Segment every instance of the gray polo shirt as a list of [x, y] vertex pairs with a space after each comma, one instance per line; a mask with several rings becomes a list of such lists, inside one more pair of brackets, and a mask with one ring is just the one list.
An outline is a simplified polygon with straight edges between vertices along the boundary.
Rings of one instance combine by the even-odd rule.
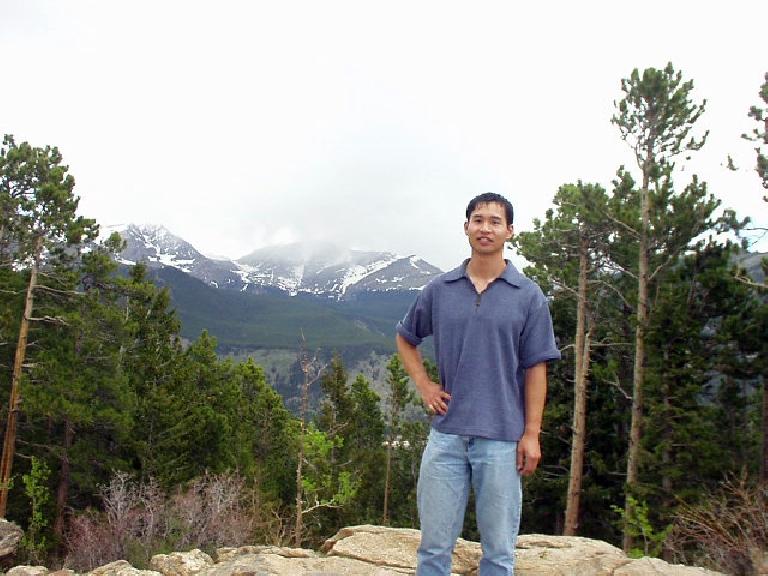
[[478, 294], [466, 273], [466, 260], [461, 266], [434, 279], [424, 288], [397, 327], [397, 332], [410, 343], [417, 346], [428, 336], [433, 336], [441, 384], [451, 397], [446, 414], [434, 416], [432, 426], [441, 432], [509, 441], [518, 441], [524, 432], [524, 371], [539, 363], [559, 359], [560, 353], [556, 346], [547, 300], [538, 285], [524, 276], [509, 262], [501, 276], [492, 282], [482, 293]]

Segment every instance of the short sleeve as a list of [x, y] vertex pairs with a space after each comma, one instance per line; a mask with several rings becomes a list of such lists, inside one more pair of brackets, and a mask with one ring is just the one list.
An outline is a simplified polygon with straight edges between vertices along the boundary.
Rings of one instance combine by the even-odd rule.
[[536, 291], [529, 308], [525, 325], [521, 337], [519, 355], [521, 366], [526, 369], [541, 363], [560, 359], [561, 355], [557, 347], [554, 335], [551, 317], [547, 300], [540, 289], [536, 286]]
[[427, 337], [431, 335], [433, 330], [432, 321], [433, 284], [430, 283], [421, 291], [401, 321], [396, 326], [397, 333], [414, 346], [418, 346]]

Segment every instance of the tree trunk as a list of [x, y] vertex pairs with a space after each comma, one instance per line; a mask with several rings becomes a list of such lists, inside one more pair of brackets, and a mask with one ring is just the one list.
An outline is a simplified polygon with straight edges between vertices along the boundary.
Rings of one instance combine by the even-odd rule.
[[[664, 418], [661, 454], [662, 465], [661, 482], [663, 495], [664, 509], [669, 510], [674, 509], [673, 483], [670, 469], [673, 464], [672, 446], [673, 442], [673, 418], [671, 402], [672, 387], [667, 372], [669, 364], [669, 348], [665, 346], [663, 353], [663, 363], [661, 388]], [[662, 559], [668, 562], [672, 562], [674, 558], [674, 552], [665, 541], [662, 548]]]
[[574, 356], [574, 397], [571, 460], [565, 517], [565, 522], [563, 534], [567, 536], [573, 536], [577, 534], [582, 483], [585, 439], [586, 435], [586, 378], [589, 367], [589, 338], [586, 327], [587, 303], [587, 271], [588, 263], [586, 239], [582, 239], [580, 243], [580, 258], [578, 288], [577, 319]]
[[304, 446], [304, 440], [306, 432], [306, 416], [308, 404], [308, 388], [305, 384], [302, 394], [301, 421], [301, 428], [299, 440], [299, 446], [297, 458], [296, 479], [296, 515], [294, 531], [294, 546], [300, 549], [303, 529], [303, 474]]
[[298, 459], [296, 473], [296, 516], [294, 530], [294, 545], [297, 549], [301, 547], [302, 533], [303, 529], [302, 504], [303, 500], [302, 485], [302, 465], [304, 456], [303, 449], [303, 439], [304, 433], [302, 432], [300, 439], [300, 446], [298, 454]]
[[385, 479], [383, 513], [382, 523], [386, 527], [389, 523], [388, 513], [389, 495], [390, 488], [391, 466], [392, 436], [390, 433], [387, 444], [386, 456]]
[[65, 517], [68, 499], [68, 495], [70, 483], [70, 463], [68, 455], [74, 438], [74, 428], [68, 418], [64, 423], [64, 441], [61, 459], [59, 479], [56, 495], [56, 515], [53, 528], [55, 533], [60, 539], [64, 534]]
[[768, 482], [768, 377], [764, 376], [763, 379], [762, 417], [762, 459], [760, 469], [760, 482], [764, 487]]
[[35, 246], [36, 250], [26, 294], [24, 313], [21, 319], [12, 375], [6, 430], [3, 443], [2, 457], [0, 459], [0, 517], [5, 517], [7, 510], [8, 494], [10, 486], [12, 467], [15, 451], [17, 417], [21, 400], [20, 382], [26, 353], [29, 324], [32, 313], [34, 301], [34, 290], [37, 284], [37, 279], [39, 263], [39, 256], [42, 246], [42, 238], [38, 237]]
[[624, 551], [629, 552], [632, 546], [632, 537], [626, 525], [632, 517], [633, 513], [630, 501], [630, 497], [638, 479], [638, 462], [640, 450], [641, 424], [643, 413], [643, 387], [645, 372], [645, 334], [648, 318], [649, 249], [650, 205], [649, 191], [650, 179], [650, 149], [643, 171], [643, 186], [641, 192], [641, 226], [639, 244], [637, 310], [635, 340], [635, 353], [633, 375], [633, 390], [630, 433], [628, 451], [625, 496], [625, 522], [623, 544]]
[[302, 342], [299, 354], [299, 362], [303, 375], [302, 392], [300, 414], [300, 432], [298, 453], [297, 457], [296, 480], [296, 516], [294, 530], [294, 543], [295, 547], [300, 548], [303, 535], [303, 475], [304, 443], [306, 432], [306, 420], [309, 408], [309, 389], [311, 382], [310, 369], [311, 371], [311, 361], [307, 358], [304, 347], [305, 343], [302, 332]]

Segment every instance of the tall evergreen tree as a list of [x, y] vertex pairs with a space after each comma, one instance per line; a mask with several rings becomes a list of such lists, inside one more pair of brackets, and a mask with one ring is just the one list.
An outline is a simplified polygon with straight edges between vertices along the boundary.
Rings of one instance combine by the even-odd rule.
[[[758, 95], [762, 103], [750, 108], [749, 115], [757, 124], [750, 134], [741, 135], [746, 139], [756, 143], [755, 149], [756, 157], [755, 169], [761, 181], [764, 191], [763, 200], [768, 203], [768, 73], [766, 73]], [[762, 449], [760, 475], [760, 480], [763, 485], [768, 484], [768, 378], [764, 378], [762, 395]], [[763, 290], [768, 289], [768, 262], [768, 258], [764, 258], [761, 263], [764, 276], [762, 283], [756, 283], [753, 279], [747, 278], [745, 274], [737, 275], [741, 281], [747, 284]]]
[[239, 364], [234, 370], [234, 377], [244, 394], [244, 402], [240, 408], [241, 412], [240, 422], [236, 429], [236, 441], [242, 448], [251, 450], [255, 460], [253, 474], [258, 493], [263, 495], [271, 501], [291, 502], [295, 495], [293, 491], [292, 472], [295, 468], [295, 456], [294, 447], [296, 443], [294, 419], [285, 406], [281, 396], [268, 384], [263, 368], [249, 359], [245, 363]]
[[[126, 443], [133, 413], [133, 397], [127, 385], [127, 379], [119, 368], [119, 351], [123, 341], [123, 318], [117, 302], [119, 295], [113, 276], [116, 266], [110, 257], [120, 246], [119, 238], [113, 237], [84, 254], [76, 271], [70, 275], [71, 283], [68, 287], [59, 282], [59, 288], [53, 295], [44, 291], [38, 302], [38, 310], [46, 315], [59, 318], [60, 322], [37, 334], [37, 347], [25, 402], [25, 434], [36, 441], [25, 446], [45, 447], [44, 453], [37, 456], [48, 459], [50, 469], [55, 471], [57, 484], [55, 501], [56, 513], [52, 528], [59, 539], [63, 538], [66, 511], [71, 508], [70, 497], [72, 490], [82, 506], [90, 503], [89, 495], [94, 494], [98, 483], [106, 481], [112, 470], [124, 467], [122, 446]], [[64, 278], [63, 271], [57, 277]]]
[[573, 418], [569, 480], [564, 529], [565, 535], [575, 535], [577, 531], [582, 480], [586, 431], [587, 386], [591, 354], [596, 305], [596, 286], [607, 279], [604, 267], [609, 238], [612, 228], [605, 219], [607, 200], [606, 192], [600, 186], [580, 183], [573, 185], [564, 185], [558, 191], [554, 199], [555, 208], [547, 210], [545, 222], [535, 219], [533, 231], [520, 233], [514, 242], [520, 249], [520, 254], [536, 265], [525, 270], [545, 286], [552, 286], [556, 296], [575, 300], [577, 309], [575, 332], [572, 339], [573, 351]]
[[380, 396], [371, 388], [371, 384], [363, 374], [358, 374], [351, 386], [351, 396], [354, 406], [350, 430], [345, 442], [349, 449], [352, 462], [352, 471], [359, 480], [359, 485], [356, 495], [354, 507], [351, 511], [355, 516], [356, 522], [371, 523], [377, 522], [383, 505], [382, 500], [384, 480], [381, 471], [385, 464], [384, 440], [385, 436], [385, 424], [380, 405]]
[[28, 268], [29, 272], [24, 308], [19, 323], [2, 455], [0, 462], [0, 516], [5, 516], [15, 450], [17, 421], [20, 408], [22, 371], [25, 361], [30, 323], [33, 319], [35, 293], [39, 286], [38, 276], [44, 252], [47, 266], [53, 266], [56, 261], [65, 261], [71, 257], [71, 247], [79, 245], [83, 240], [95, 237], [98, 230], [95, 221], [76, 215], [79, 198], [73, 194], [74, 178], [68, 173], [68, 167], [62, 164], [62, 156], [57, 148], [48, 146], [44, 148], [33, 147], [25, 142], [17, 146], [12, 136], [5, 136], [0, 151], [0, 210], [4, 219], [0, 233], [0, 258]]
[[155, 479], [159, 481], [163, 475], [161, 462], [167, 459], [161, 453], [162, 438], [169, 421], [174, 421], [173, 406], [176, 377], [183, 355], [179, 333], [181, 328], [179, 321], [170, 306], [170, 295], [167, 289], [160, 289], [148, 279], [146, 266], [140, 263], [131, 268], [129, 275], [122, 287], [123, 293], [121, 304], [127, 338], [120, 350], [121, 369], [126, 375], [136, 398], [136, 415], [131, 436], [132, 449], [136, 460], [135, 466], [143, 480]]
[[755, 151], [756, 155], [756, 160], [755, 169], [761, 181], [763, 187], [766, 191], [766, 195], [763, 196], [763, 200], [768, 202], [768, 73], [766, 73], [758, 95], [762, 103], [759, 105], [753, 105], [749, 111], [749, 117], [753, 118], [757, 124], [750, 134], [744, 134], [743, 138], [756, 143]]
[[735, 279], [731, 267], [732, 246], [722, 246], [712, 243], [688, 255], [671, 271], [657, 292], [654, 312], [649, 323], [646, 424], [642, 445], [646, 454], [645, 477], [639, 494], [652, 505], [654, 524], [660, 527], [671, 525], [679, 504], [696, 502], [705, 488], [711, 488], [741, 470], [756, 472], [758, 449], [758, 427], [749, 415], [749, 400], [756, 395], [751, 389], [761, 371], [759, 355], [765, 344], [758, 344], [751, 335], [768, 331], [759, 309], [764, 305], [750, 293], [750, 289]]
[[382, 521], [386, 526], [389, 522], [389, 498], [391, 489], [392, 463], [395, 451], [405, 448], [402, 431], [402, 414], [408, 404], [412, 403], [415, 397], [413, 391], [409, 389], [409, 378], [398, 355], [393, 355], [387, 366], [387, 380], [389, 395], [387, 399], [388, 408], [387, 415], [386, 454], [383, 510]]
[[[632, 490], [637, 486], [644, 398], [646, 343], [650, 309], [650, 285], [664, 268], [675, 261], [680, 254], [697, 235], [711, 226], [709, 218], [717, 203], [713, 198], [706, 199], [705, 185], [694, 178], [682, 194], [675, 195], [673, 185], [673, 172], [678, 155], [701, 149], [706, 139], [706, 132], [700, 140], [688, 136], [704, 110], [705, 102], [697, 103], [692, 101], [693, 82], [682, 80], [682, 74], [669, 64], [663, 69], [648, 68], [641, 73], [636, 69], [621, 85], [624, 96], [617, 104], [617, 114], [611, 119], [618, 127], [622, 137], [631, 147], [642, 176], [637, 196], [640, 217], [634, 222], [621, 222], [630, 229], [638, 244], [638, 258], [634, 269], [637, 280], [635, 343], [631, 425], [627, 461], [627, 493], [625, 518], [631, 517]], [[631, 537], [627, 530], [624, 542], [625, 551], [631, 548]]]

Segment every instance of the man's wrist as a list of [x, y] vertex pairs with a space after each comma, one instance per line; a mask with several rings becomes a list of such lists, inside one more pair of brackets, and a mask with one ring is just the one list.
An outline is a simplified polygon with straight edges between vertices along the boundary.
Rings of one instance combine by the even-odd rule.
[[419, 391], [423, 390], [427, 388], [432, 384], [433, 384], [428, 375], [426, 373], [413, 379], [414, 384]]

